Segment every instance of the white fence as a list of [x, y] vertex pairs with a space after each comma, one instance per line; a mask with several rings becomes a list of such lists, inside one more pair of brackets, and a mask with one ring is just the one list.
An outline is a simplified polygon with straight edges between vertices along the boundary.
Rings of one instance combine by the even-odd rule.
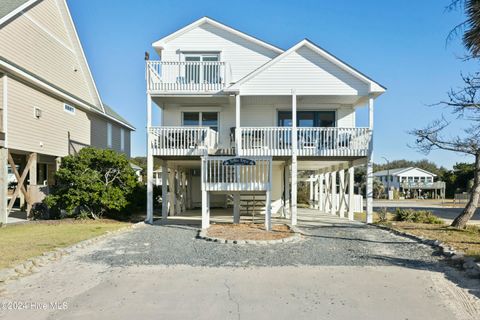
[[146, 68], [147, 89], [150, 91], [167, 92], [217, 92], [223, 89], [227, 83], [227, 63], [218, 61], [186, 61], [182, 62], [176, 61], [147, 61]]
[[224, 162], [233, 157], [206, 157], [202, 162], [202, 182], [203, 188], [208, 191], [264, 191], [270, 189], [271, 174], [271, 170], [272, 163], [271, 158], [261, 157], [248, 158], [254, 161], [255, 165], [229, 165]]
[[[297, 128], [297, 155], [302, 156], [367, 156], [371, 136], [368, 128], [313, 127], [314, 128]], [[275, 156], [287, 156], [292, 154], [292, 128], [288, 127], [242, 127], [240, 130], [240, 136], [241, 140], [239, 154], [244, 155]]]
[[[353, 208], [353, 212], [363, 212], [364, 210], [364, 200], [362, 195], [359, 195], [355, 194], [354, 197]], [[334, 197], [334, 202], [336, 205], [337, 211], [339, 207], [341, 195], [339, 194], [335, 194]], [[316, 200], [311, 204], [317, 208], [318, 208], [319, 202], [320, 201]], [[324, 193], [322, 197], [322, 199], [326, 199], [326, 195]], [[345, 195], [348, 204], [348, 194]]]
[[209, 149], [213, 149], [217, 147], [218, 143], [218, 133], [208, 127], [152, 127], [148, 130], [151, 137], [151, 146], [153, 155], [175, 155], [179, 156], [186, 155], [203, 155], [207, 154]]

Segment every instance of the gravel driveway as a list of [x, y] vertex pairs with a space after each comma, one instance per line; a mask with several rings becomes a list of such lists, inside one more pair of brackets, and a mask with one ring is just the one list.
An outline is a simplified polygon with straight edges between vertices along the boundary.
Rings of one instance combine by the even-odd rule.
[[299, 222], [304, 236], [302, 241], [272, 245], [239, 245], [214, 243], [196, 239], [198, 228], [180, 225], [146, 226], [106, 239], [44, 268], [39, 272], [7, 285], [0, 301], [36, 301], [65, 303], [68, 307], [62, 310], [51, 306], [46, 311], [30, 310], [0, 311], [0, 318], [11, 319], [147, 319], [151, 318], [214, 319], [431, 319], [479, 319], [480, 306], [475, 294], [479, 295], [480, 283], [476, 280], [463, 278], [461, 274], [446, 264], [431, 248], [373, 227], [328, 216], [319, 216], [317, 212], [302, 209]]

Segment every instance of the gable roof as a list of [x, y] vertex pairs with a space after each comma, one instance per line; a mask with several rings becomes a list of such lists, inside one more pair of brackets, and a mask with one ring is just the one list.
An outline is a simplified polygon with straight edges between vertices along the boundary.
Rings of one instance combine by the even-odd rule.
[[133, 130], [135, 129], [127, 120], [120, 115], [114, 110], [109, 106], [107, 104], [103, 103], [104, 111], [105, 109], [105, 114], [121, 123], [130, 129]]
[[307, 39], [304, 39], [289, 49], [258, 68], [224, 90], [227, 92], [234, 92], [239, 90], [242, 84], [244, 84], [264, 71], [268, 69], [294, 52], [303, 47], [307, 47], [317, 54], [329, 61], [363, 82], [370, 86], [370, 92], [380, 94], [385, 92], [386, 88], [365, 75], [319, 46]]
[[407, 167], [405, 168], [397, 168], [388, 170], [384, 170], [380, 171], [374, 173], [374, 176], [384, 176], [388, 175], [397, 176], [405, 173], [412, 170], [418, 170], [423, 172], [429, 175], [436, 176], [436, 174], [430, 172], [417, 167]]
[[0, 24], [4, 23], [6, 21], [14, 16], [21, 11], [25, 9], [25, 8], [38, 1], [39, 0], [2, 0], [0, 3]]
[[214, 26], [218, 28], [234, 34], [244, 39], [257, 44], [277, 53], [283, 53], [284, 50], [266, 42], [226, 25], [206, 16], [205, 16], [184, 27], [165, 37], [153, 43], [152, 45], [157, 51], [161, 51], [166, 43], [180, 36], [189, 31], [202, 25], [206, 23]]

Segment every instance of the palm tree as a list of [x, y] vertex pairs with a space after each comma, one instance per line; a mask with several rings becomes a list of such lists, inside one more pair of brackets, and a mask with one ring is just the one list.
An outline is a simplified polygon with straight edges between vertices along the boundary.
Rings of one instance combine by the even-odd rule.
[[462, 41], [467, 50], [470, 52], [470, 58], [480, 58], [480, 0], [453, 0], [451, 4], [447, 8], [447, 10], [454, 10], [461, 9], [465, 12], [467, 19], [458, 25], [450, 32], [449, 39], [457, 35], [461, 32], [463, 32]]

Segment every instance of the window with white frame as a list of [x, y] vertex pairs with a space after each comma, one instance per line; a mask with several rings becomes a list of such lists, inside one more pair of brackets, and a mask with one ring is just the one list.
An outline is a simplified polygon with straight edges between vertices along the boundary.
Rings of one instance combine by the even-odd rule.
[[111, 148], [112, 146], [112, 125], [111, 123], [107, 123], [107, 144], [108, 148]]
[[121, 147], [121, 151], [124, 151], [125, 149], [125, 131], [122, 127], [120, 130], [120, 137]]
[[220, 83], [220, 65], [217, 63], [221, 60], [218, 53], [184, 53], [185, 63], [185, 82], [198, 84], [199, 83]]
[[214, 130], [218, 132], [219, 125], [218, 116], [218, 112], [183, 112], [182, 124], [185, 126], [204, 126], [209, 127]]
[[74, 115], [75, 113], [75, 107], [72, 106], [68, 104], [64, 104], [64, 111], [66, 112]]

